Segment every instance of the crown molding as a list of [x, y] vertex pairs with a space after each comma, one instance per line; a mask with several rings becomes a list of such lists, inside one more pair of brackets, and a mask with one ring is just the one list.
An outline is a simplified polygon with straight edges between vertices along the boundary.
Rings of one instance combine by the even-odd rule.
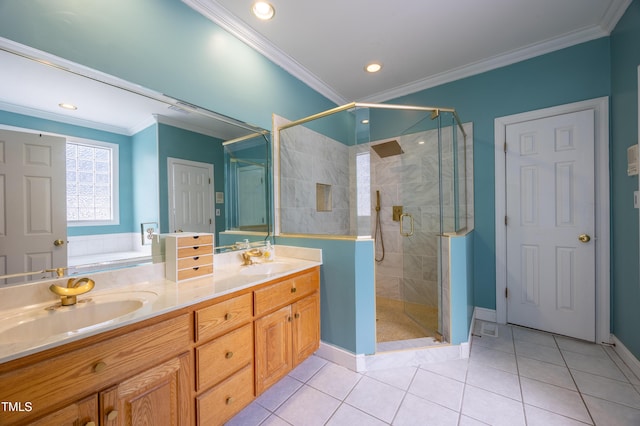
[[602, 18], [600, 26], [604, 32], [608, 35], [611, 33], [632, 2], [632, 0], [614, 0], [609, 7]]
[[214, 0], [181, 0], [187, 5], [225, 30], [273, 62], [317, 92], [338, 105], [350, 102], [318, 77], [303, 66], [293, 58], [277, 47], [264, 37], [237, 18], [226, 9]]
[[589, 28], [581, 30], [556, 38], [534, 44], [484, 60], [451, 70], [384, 91], [372, 95], [359, 100], [357, 102], [382, 102], [404, 96], [441, 85], [513, 64], [565, 48], [609, 35], [599, 26], [594, 26]]

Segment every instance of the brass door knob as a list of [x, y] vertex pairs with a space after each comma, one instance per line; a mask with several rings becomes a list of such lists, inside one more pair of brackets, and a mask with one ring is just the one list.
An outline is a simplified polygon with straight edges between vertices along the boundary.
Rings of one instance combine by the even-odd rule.
[[591, 237], [587, 234], [581, 234], [580, 236], [579, 234], [578, 240], [583, 243], [588, 243], [590, 241]]
[[64, 240], [60, 239], [57, 239], [53, 242], [54, 246], [60, 246], [64, 245]]

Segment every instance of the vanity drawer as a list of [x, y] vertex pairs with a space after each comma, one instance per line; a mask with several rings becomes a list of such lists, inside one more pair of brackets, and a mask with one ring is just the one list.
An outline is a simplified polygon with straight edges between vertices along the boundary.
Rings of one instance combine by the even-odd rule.
[[243, 295], [200, 309], [195, 312], [196, 334], [196, 342], [204, 341], [220, 335], [243, 324], [251, 321], [252, 317], [252, 294], [248, 293]]
[[197, 246], [180, 248], [177, 251], [177, 255], [178, 259], [195, 257], [213, 253], [213, 245], [201, 245]]
[[258, 316], [280, 307], [285, 306], [302, 297], [319, 289], [319, 274], [317, 269], [284, 281], [254, 291], [254, 297], [255, 315]]
[[221, 425], [246, 406], [253, 400], [254, 395], [253, 372], [253, 365], [248, 365], [238, 372], [209, 391], [197, 397], [196, 407], [197, 411], [197, 424], [202, 425]]
[[183, 269], [197, 267], [213, 263], [213, 255], [207, 254], [207, 255], [178, 259], [178, 269]]
[[232, 373], [251, 363], [253, 359], [253, 328], [251, 323], [246, 325], [234, 331], [228, 333], [208, 343], [196, 348], [197, 378], [197, 390], [199, 391], [216, 384], [224, 379]]
[[209, 264], [199, 267], [197, 267], [181, 270], [178, 271], [177, 276], [178, 281], [209, 275], [213, 273], [213, 264]]
[[35, 363], [0, 375], [0, 401], [32, 401], [33, 410], [29, 413], [19, 412], [2, 412], [2, 422], [11, 423], [27, 416], [38, 417], [60, 404], [82, 398], [98, 389], [111, 385], [149, 368], [150, 360], [164, 361], [183, 352], [190, 344], [190, 326], [189, 313], [101, 342]]
[[184, 247], [188, 247], [202, 245], [211, 245], [213, 242], [213, 235], [209, 234], [205, 234], [203, 235], [189, 235], [181, 236], [177, 238], [177, 245], [179, 248]]

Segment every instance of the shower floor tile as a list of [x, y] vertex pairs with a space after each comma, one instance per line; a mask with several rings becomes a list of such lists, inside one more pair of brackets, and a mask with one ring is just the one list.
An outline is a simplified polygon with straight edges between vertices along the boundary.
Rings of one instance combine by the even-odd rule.
[[[376, 334], [378, 343], [388, 342], [392, 342], [433, 337], [433, 333], [429, 333], [404, 313], [404, 302], [377, 296], [376, 301]], [[437, 307], [422, 306], [418, 309], [413, 304], [410, 308], [412, 313], [427, 330], [437, 330], [437, 320], [438, 316]]]

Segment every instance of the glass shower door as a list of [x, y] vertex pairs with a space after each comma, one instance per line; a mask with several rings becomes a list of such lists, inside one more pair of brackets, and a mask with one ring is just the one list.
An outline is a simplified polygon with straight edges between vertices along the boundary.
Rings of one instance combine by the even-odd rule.
[[439, 137], [438, 128], [402, 136], [403, 149], [407, 155], [402, 156], [402, 182], [399, 196], [403, 211], [399, 227], [403, 255], [402, 288], [405, 313], [425, 331], [425, 336], [440, 338], [441, 332], [441, 298], [438, 257], [438, 242], [441, 231], [440, 210], [440, 178]]

